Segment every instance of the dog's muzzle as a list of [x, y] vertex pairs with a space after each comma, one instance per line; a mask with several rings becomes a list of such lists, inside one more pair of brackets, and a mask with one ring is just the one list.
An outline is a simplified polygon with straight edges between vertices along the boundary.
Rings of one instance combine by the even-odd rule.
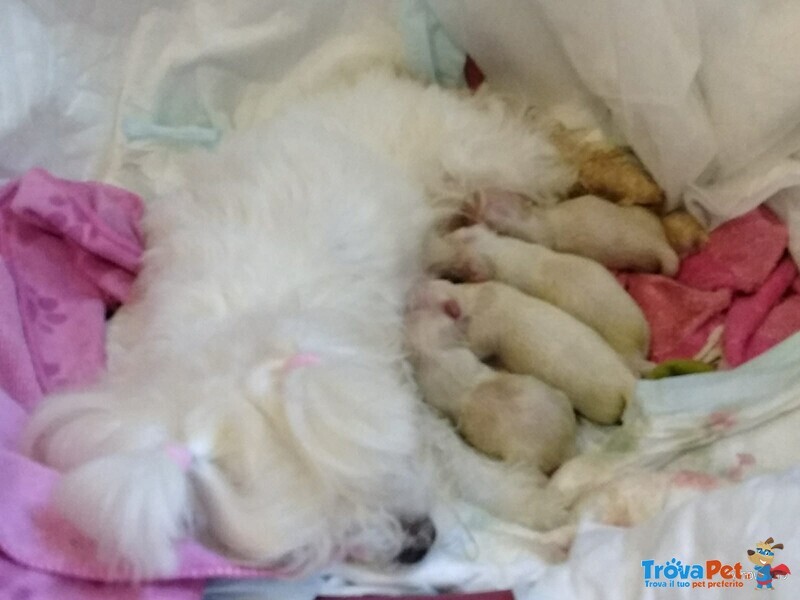
[[424, 518], [415, 520], [404, 520], [400, 523], [406, 535], [401, 552], [395, 557], [395, 562], [402, 564], [413, 564], [419, 562], [425, 557], [436, 538], [436, 529], [431, 519], [425, 516]]

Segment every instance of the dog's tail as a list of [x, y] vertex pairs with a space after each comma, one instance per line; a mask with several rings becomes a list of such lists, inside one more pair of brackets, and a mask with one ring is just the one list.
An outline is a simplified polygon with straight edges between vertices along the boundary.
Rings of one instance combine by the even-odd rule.
[[190, 511], [189, 484], [185, 472], [169, 456], [164, 448], [109, 455], [93, 460], [66, 474], [56, 492], [56, 504], [63, 516], [96, 541], [98, 554], [106, 559], [123, 560], [123, 565], [135, 579], [144, 579], [171, 574], [177, 567], [174, 543], [188, 533]]
[[55, 491], [53, 501], [59, 513], [97, 543], [97, 555], [117, 573], [137, 580], [148, 579], [173, 573], [178, 565], [173, 545], [190, 531], [190, 475], [204, 454], [200, 439], [187, 446], [173, 446], [163, 428], [136, 424], [122, 417], [106, 395], [101, 392], [67, 394], [52, 398], [32, 419], [23, 438], [24, 449], [30, 456], [63, 472], [63, 476]]

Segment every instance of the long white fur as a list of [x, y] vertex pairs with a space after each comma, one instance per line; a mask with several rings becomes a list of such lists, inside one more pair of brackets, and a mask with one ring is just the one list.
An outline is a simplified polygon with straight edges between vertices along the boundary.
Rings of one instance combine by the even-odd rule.
[[[132, 300], [115, 316], [110, 333], [109, 373], [94, 389], [53, 396], [34, 415], [24, 442], [29, 454], [64, 471], [57, 507], [97, 542], [105, 555], [142, 579], [169, 573], [175, 568], [174, 542], [192, 534], [240, 561], [310, 569], [337, 557], [386, 562], [402, 547], [401, 519], [425, 516], [430, 506], [430, 465], [420, 456], [434, 456], [453, 488], [485, 506], [499, 505], [520, 520], [553, 527], [564, 517], [556, 495], [543, 491], [540, 477], [516, 472], [474, 454], [423, 409], [404, 362], [402, 341], [403, 301], [422, 271], [421, 240], [438, 212], [424, 196], [439, 197], [455, 187], [463, 191], [494, 185], [543, 199], [557, 198], [574, 179], [544, 136], [509, 117], [499, 104], [479, 105], [463, 97], [398, 77], [393, 66], [364, 73], [356, 82], [312, 92], [313, 83], [303, 78], [303, 90], [282, 95], [297, 102], [262, 127], [229, 140], [212, 153], [178, 159], [166, 178], [175, 185], [149, 204], [144, 224], [148, 246]], [[187, 473], [170, 464], [162, 448], [173, 441], [187, 445], [195, 457]], [[315, 352], [321, 363], [286, 372], [278, 366], [295, 352]]]

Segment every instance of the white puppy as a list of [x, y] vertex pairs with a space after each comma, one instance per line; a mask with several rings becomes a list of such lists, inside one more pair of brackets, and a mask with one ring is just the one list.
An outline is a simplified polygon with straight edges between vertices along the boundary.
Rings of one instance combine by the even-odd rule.
[[543, 135], [508, 117], [505, 111], [377, 69], [346, 85], [302, 99], [263, 128], [230, 139], [214, 152], [179, 160], [171, 176], [176, 187], [149, 205], [144, 225], [148, 246], [133, 298], [113, 320], [108, 375], [92, 389], [56, 395], [35, 413], [24, 439], [29, 454], [65, 473], [56, 497], [59, 510], [99, 544], [101, 556], [124, 563], [139, 578], [167, 574], [175, 568], [174, 542], [192, 534], [238, 560], [309, 570], [339, 557], [378, 562], [419, 560], [433, 541], [426, 456], [435, 456], [454, 489], [471, 500], [542, 527], [554, 526], [565, 516], [556, 499], [540, 493], [541, 480], [479, 456], [425, 412], [408, 374], [403, 352], [404, 300], [422, 272], [421, 245], [435, 212], [425, 197], [455, 187], [464, 192], [495, 185], [542, 199], [557, 197], [574, 179]]
[[523, 462], [549, 474], [574, 453], [576, 421], [572, 406], [563, 393], [529, 375], [519, 375], [494, 370], [480, 361], [467, 347], [465, 319], [448, 315], [446, 311], [436, 305], [423, 307], [410, 313], [406, 322], [412, 363], [420, 387], [427, 402], [444, 413], [458, 428], [466, 440], [486, 454], [512, 462]]
[[617, 422], [633, 392], [635, 381], [633, 374], [621, 359], [595, 331], [558, 308], [501, 283], [454, 284], [443, 280], [428, 282], [411, 300], [413, 308], [456, 302], [466, 319], [466, 334], [470, 349], [481, 359], [496, 357], [503, 366], [512, 373], [533, 375], [565, 393], [579, 413], [598, 423], [609, 424]]
[[498, 235], [482, 224], [455, 231], [442, 237], [432, 237], [427, 245], [427, 260], [430, 268], [435, 274], [464, 281], [478, 282], [493, 279], [507, 284], [558, 307], [594, 329], [636, 370], [647, 364], [646, 357], [649, 347], [649, 326], [640, 308], [609, 271], [597, 262], [575, 255], [555, 252], [545, 247]]
[[495, 231], [527, 241], [540, 244], [557, 251], [579, 255], [594, 259], [610, 268], [676, 274], [679, 264], [679, 258], [668, 242], [663, 226], [655, 214], [639, 206], [621, 206], [595, 196], [585, 196], [564, 201], [553, 207], [539, 207], [525, 197], [518, 194], [488, 190], [478, 196], [474, 210], [478, 219], [486, 223]]

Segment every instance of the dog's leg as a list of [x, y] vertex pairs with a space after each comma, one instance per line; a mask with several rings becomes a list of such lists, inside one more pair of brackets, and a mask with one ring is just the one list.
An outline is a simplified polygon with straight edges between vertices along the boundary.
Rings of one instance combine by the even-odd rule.
[[483, 188], [499, 188], [521, 193], [541, 203], [552, 203], [565, 196], [576, 180], [576, 170], [566, 162], [545, 133], [511, 110], [501, 99], [492, 97], [473, 98], [434, 88], [418, 88], [403, 99], [407, 112], [404, 123], [407, 127], [391, 129], [393, 138], [382, 140], [384, 147], [396, 148], [395, 158], [412, 170], [412, 175], [425, 186], [434, 200], [454, 200]]
[[440, 159], [446, 175], [468, 193], [487, 188], [497, 188], [524, 194], [538, 203], [551, 204], [563, 197], [575, 180], [575, 171], [563, 161], [559, 153], [543, 133], [534, 129], [522, 120], [513, 118], [497, 107], [493, 110], [478, 110], [466, 104], [453, 119], [447, 119], [450, 124], [443, 141]]

